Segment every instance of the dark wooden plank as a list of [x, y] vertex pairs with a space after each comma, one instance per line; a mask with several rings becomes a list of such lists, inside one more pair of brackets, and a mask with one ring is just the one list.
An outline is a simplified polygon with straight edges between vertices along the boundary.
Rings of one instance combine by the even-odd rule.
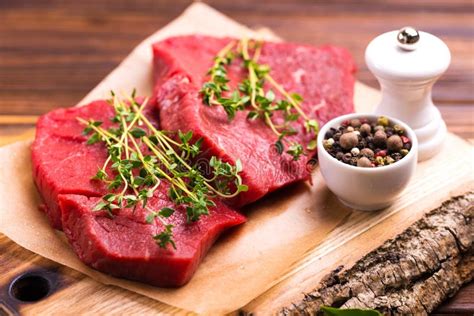
[[464, 286], [457, 294], [457, 295], [450, 299], [444, 304], [434, 311], [434, 315], [439, 314], [439, 315], [456, 313], [463, 313], [469, 315], [470, 310], [472, 314], [472, 308], [474, 300], [474, 282], [470, 282], [470, 283]]
[[[175, 314], [178, 310], [138, 294], [113, 286], [105, 286], [78, 272], [37, 255], [19, 246], [0, 233], [0, 315], [40, 315], [62, 314], [77, 315], [88, 314], [111, 315], [136, 314], [138, 310], [143, 314], [155, 314], [158, 310], [166, 314]], [[26, 298], [34, 298], [30, 295], [44, 289], [39, 287], [46, 279], [46, 297], [29, 302], [23, 300]], [[17, 282], [18, 278], [32, 276], [36, 278], [26, 279], [20, 289]]]
[[[137, 1], [131, 6], [125, 1], [23, 1], [2, 1], [0, 33], [0, 113], [5, 114], [19, 113], [28, 109], [40, 114], [60, 105], [73, 104], [119, 63], [122, 58], [146, 35], [161, 27], [177, 15], [190, 1]], [[313, 44], [332, 43], [348, 47], [353, 53], [359, 67], [358, 79], [372, 86], [376, 86], [375, 79], [366, 69], [363, 57], [365, 47], [372, 38], [381, 32], [409, 24], [434, 33], [444, 38], [453, 51], [453, 64], [434, 90], [435, 101], [442, 103], [474, 104], [471, 84], [474, 80], [473, 48], [470, 44], [473, 38], [472, 17], [473, 8], [468, 1], [443, 2], [439, 1], [412, 2], [408, 1], [364, 1], [360, 2], [338, 1], [328, 3], [315, 1], [274, 1], [270, 3], [241, 0], [231, 2], [219, 0], [210, 3], [232, 17], [253, 27], [265, 25], [271, 28], [286, 39]]]

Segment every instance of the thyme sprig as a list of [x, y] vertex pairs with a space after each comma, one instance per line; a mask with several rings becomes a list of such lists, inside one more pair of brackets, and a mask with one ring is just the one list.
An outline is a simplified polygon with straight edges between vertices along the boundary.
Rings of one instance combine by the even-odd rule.
[[212, 199], [216, 197], [231, 198], [248, 189], [243, 183], [239, 173], [243, 170], [239, 159], [235, 166], [212, 157], [209, 163], [211, 177], [206, 177], [197, 166], [192, 165], [191, 161], [201, 153], [201, 139], [194, 141], [192, 132], [177, 132], [174, 138], [169, 132], [158, 130], [143, 113], [147, 100], [139, 104], [134, 95], [122, 100], [112, 93], [110, 104], [114, 109], [115, 115], [111, 120], [119, 126], [103, 128], [103, 122], [78, 118], [79, 122], [85, 125], [84, 134], [89, 136], [87, 144], [91, 145], [100, 142], [107, 146], [108, 156], [104, 164], [92, 179], [104, 182], [111, 192], [104, 195], [94, 209], [96, 211], [106, 211], [112, 218], [115, 212], [123, 208], [136, 208], [139, 204], [149, 212], [145, 220], [149, 223], [159, 219], [165, 228], [153, 237], [160, 247], [166, 248], [168, 244], [176, 248], [172, 233], [173, 225], [166, 220], [176, 211], [170, 206], [157, 210], [152, 210], [147, 203], [164, 178], [169, 185], [168, 195], [175, 205], [185, 206], [188, 223], [198, 221], [202, 215], [209, 215], [209, 207], [216, 206]]
[[[301, 107], [303, 99], [299, 94], [287, 92], [270, 74], [270, 69], [268, 65], [258, 63], [263, 43], [259, 41], [252, 41], [245, 38], [237, 42], [233, 40], [221, 50], [217, 55], [212, 66], [208, 72], [210, 79], [202, 86], [201, 93], [205, 105], [221, 105], [227, 114], [229, 120], [233, 119], [237, 111], [248, 110], [247, 119], [251, 120], [262, 119], [278, 137], [275, 145], [279, 155], [285, 151], [296, 160], [308, 150], [314, 150], [316, 146], [316, 138], [319, 128], [317, 121], [308, 117]], [[238, 90], [231, 92], [228, 83], [227, 68], [237, 57], [241, 60], [248, 74], [247, 78], [238, 84]], [[297, 135], [298, 131], [292, 127], [292, 123], [298, 120], [302, 117], [305, 132], [311, 135], [311, 141], [307, 144], [306, 149], [298, 142], [287, 140], [287, 136]], [[267, 81], [284, 99], [277, 100], [273, 90], [265, 91], [264, 86]], [[283, 122], [277, 123], [276, 117], [283, 117]], [[253, 57], [249, 54], [253, 50]], [[281, 115], [275, 116], [278, 111]]]
[[229, 91], [230, 89], [228, 85], [229, 80], [227, 77], [227, 71], [225, 67], [231, 64], [236, 55], [232, 51], [235, 45], [235, 42], [231, 42], [221, 50], [215, 58], [213, 65], [209, 70], [207, 74], [210, 76], [210, 81], [205, 83], [202, 88], [201, 92], [203, 96], [203, 102], [208, 105], [221, 105], [224, 109], [230, 119], [234, 119], [236, 111], [243, 110], [250, 97], [241, 96], [237, 90], [233, 92], [230, 97], [224, 97], [224, 93]]

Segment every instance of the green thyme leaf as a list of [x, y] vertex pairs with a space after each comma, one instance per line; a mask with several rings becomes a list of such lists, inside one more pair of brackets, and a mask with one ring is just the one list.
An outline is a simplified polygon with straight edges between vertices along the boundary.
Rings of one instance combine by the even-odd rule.
[[103, 169], [99, 169], [94, 177], [91, 178], [94, 180], [105, 180], [107, 178], [107, 174], [105, 170]]
[[312, 132], [316, 134], [319, 130], [319, 125], [317, 121], [315, 120], [309, 120], [305, 122], [305, 127], [307, 132], [310, 133]]
[[302, 96], [296, 93], [292, 93], [291, 96], [294, 101], [298, 103], [301, 103], [303, 100]]
[[108, 204], [108, 203], [104, 201], [100, 201], [94, 208], [93, 211], [99, 211], [104, 209]]
[[275, 143], [275, 147], [278, 153], [279, 154], [281, 155], [282, 154], [284, 150], [284, 146], [281, 140], [280, 139]]
[[147, 135], [146, 131], [140, 128], [134, 128], [130, 133], [133, 137], [138, 138], [139, 138], [143, 137]]
[[86, 144], [88, 145], [92, 145], [100, 141], [100, 136], [96, 133], [95, 133], [87, 140]]
[[240, 192], [244, 192], [248, 191], [248, 186], [246, 185], [238, 185], [238, 189]]
[[159, 213], [162, 216], [166, 218], [170, 217], [175, 211], [173, 208], [165, 207], [161, 209]]
[[275, 95], [273, 91], [271, 90], [269, 90], [266, 94], [265, 96], [269, 103], [270, 101], [270, 103], [273, 102], [275, 99]]
[[154, 219], [156, 218], [157, 214], [156, 212], [151, 212], [147, 214], [146, 218], [146, 222], [149, 224], [153, 223]]
[[[287, 141], [286, 137], [297, 134], [296, 130], [289, 124], [297, 121], [303, 116], [306, 132], [317, 135], [318, 131], [318, 126], [316, 121], [307, 117], [300, 107], [303, 101], [302, 95], [288, 92], [270, 76], [270, 69], [268, 65], [258, 63], [258, 58], [262, 46], [261, 42], [243, 39], [236, 45], [227, 45], [214, 59], [214, 65], [207, 71], [211, 79], [203, 84], [201, 91], [203, 103], [210, 106], [215, 105], [220, 105], [226, 113], [229, 121], [233, 120], [239, 111], [248, 110], [247, 119], [253, 121], [261, 118], [278, 137], [277, 150], [280, 155], [284, 153], [284, 143], [290, 147], [287, 153], [293, 156], [293, 160], [298, 160], [301, 155], [305, 154], [305, 149], [300, 143], [298, 147], [294, 142]], [[237, 84], [238, 89], [230, 93], [228, 74], [226, 68], [237, 56], [240, 58], [248, 73], [247, 77]], [[264, 87], [268, 83], [285, 98], [278, 100], [272, 88], [265, 91]], [[314, 144], [307, 144], [306, 149], [313, 148]], [[251, 49], [255, 55], [250, 56]], [[278, 122], [283, 117], [283, 123]]]
[[248, 116], [247, 114], [247, 119], [251, 120], [255, 120], [259, 117], [259, 113], [255, 111], [249, 111]]
[[376, 310], [368, 309], [343, 309], [331, 307], [323, 306], [320, 307], [320, 308], [326, 316], [382, 316], [382, 314]]
[[291, 143], [290, 147], [288, 148], [287, 153], [291, 155], [295, 161], [303, 154], [303, 148], [301, 144], [297, 143]]
[[316, 140], [312, 140], [308, 143], [307, 148], [308, 150], [312, 151], [316, 149], [317, 147], [317, 142]]
[[242, 171], [243, 170], [241, 160], [239, 159], [237, 159], [235, 165], [235, 169], [236, 173], [238, 173]]
[[[212, 156], [210, 164], [211, 169], [210, 178], [206, 178], [199, 165], [192, 165], [194, 158], [201, 154], [202, 138], [194, 141], [192, 131], [173, 133], [156, 129], [143, 113], [143, 107], [133, 97], [125, 102], [113, 95], [113, 99], [109, 101], [115, 112], [111, 120], [115, 125], [106, 129], [102, 127], [102, 123], [98, 121], [78, 119], [85, 127], [83, 134], [89, 135], [88, 144], [102, 143], [108, 152], [108, 156], [103, 166], [99, 168], [93, 179], [104, 182], [109, 190], [94, 207], [94, 211], [106, 211], [110, 217], [124, 208], [130, 208], [134, 211], [139, 206], [148, 211], [146, 221], [150, 224], [159, 219], [164, 228], [162, 232], [153, 236], [159, 246], [165, 248], [170, 244], [175, 247], [172, 234], [172, 225], [167, 221], [176, 211], [170, 207], [165, 207], [157, 212], [149, 209], [148, 202], [155, 194], [164, 178], [169, 185], [169, 198], [178, 206], [186, 210], [186, 217], [189, 222], [198, 221], [201, 217], [209, 214], [209, 208], [216, 206], [212, 199], [217, 197], [232, 198], [247, 189], [239, 174], [243, 170], [240, 160], [235, 166]], [[220, 65], [214, 72], [219, 84], [211, 84], [205, 87], [220, 92], [227, 90], [224, 67]], [[238, 93], [231, 93], [231, 98], [225, 98], [229, 111], [236, 111], [241, 109], [249, 98], [243, 97]], [[231, 56], [226, 56], [220, 61], [224, 64], [229, 64]]]
[[172, 231], [173, 225], [165, 225], [165, 228], [161, 233], [154, 236], [153, 237], [158, 244], [161, 248], [166, 248], [169, 243], [174, 249], [176, 249], [176, 245], [172, 238]]

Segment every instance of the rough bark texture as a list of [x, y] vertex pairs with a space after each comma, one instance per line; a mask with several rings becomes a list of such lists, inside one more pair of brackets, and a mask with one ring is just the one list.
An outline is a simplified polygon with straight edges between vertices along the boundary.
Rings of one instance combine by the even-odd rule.
[[374, 308], [387, 315], [408, 314], [427, 314], [434, 310], [441, 302], [455, 294], [462, 285], [472, 280], [474, 273], [474, 229], [472, 220], [474, 215], [474, 191], [464, 195], [453, 198], [443, 203], [441, 207], [431, 211], [395, 238], [387, 241], [381, 246], [361, 259], [350, 269], [344, 271], [342, 266], [328, 275], [314, 291], [305, 295], [303, 300], [280, 312], [285, 315], [294, 314], [317, 314], [321, 305], [345, 308]]

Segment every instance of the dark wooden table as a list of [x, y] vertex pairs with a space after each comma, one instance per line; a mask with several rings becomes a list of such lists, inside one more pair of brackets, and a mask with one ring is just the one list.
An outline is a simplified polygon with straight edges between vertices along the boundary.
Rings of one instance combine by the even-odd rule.
[[[5, 144], [30, 135], [37, 116], [57, 107], [74, 105], [107, 74], [145, 37], [163, 26], [181, 13], [191, 1], [179, 0], [117, 0], [113, 1], [101, 0], [66, 1], [56, 0], [0, 0], [0, 144]], [[313, 44], [330, 43], [348, 47], [355, 57], [359, 68], [357, 76], [360, 81], [375, 87], [377, 82], [367, 69], [363, 58], [365, 47], [371, 39], [380, 33], [409, 25], [436, 34], [446, 41], [452, 52], [452, 65], [435, 86], [433, 96], [442, 113], [450, 131], [470, 140], [474, 141], [474, 8], [471, 0], [419, 1], [402, 0], [372, 1], [344, 1], [280, 0], [270, 1], [230, 0], [205, 1], [240, 22], [253, 27], [267, 26], [287, 40]], [[439, 313], [471, 313], [474, 309], [474, 286], [471, 284], [460, 291], [456, 297], [438, 309]], [[1, 240], [0, 262], [11, 262], [2, 252], [15, 253], [17, 257], [32, 261], [35, 256], [10, 242], [4, 236]]]

